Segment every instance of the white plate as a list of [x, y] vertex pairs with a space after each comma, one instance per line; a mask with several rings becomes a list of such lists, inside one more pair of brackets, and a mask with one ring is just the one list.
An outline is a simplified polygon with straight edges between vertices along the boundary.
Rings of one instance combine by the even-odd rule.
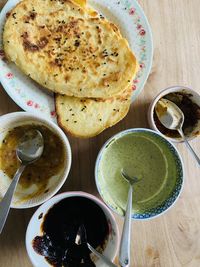
[[[140, 65], [140, 69], [138, 72], [133, 84], [133, 95], [132, 100], [133, 102], [142, 90], [147, 79], [152, 65], [153, 47], [151, 29], [142, 9], [139, 5], [136, 0], [89, 0], [89, 4], [111, 21], [117, 25], [121, 31], [123, 36], [127, 39], [131, 48], [135, 53]], [[0, 80], [4, 88], [9, 95], [20, 107], [26, 111], [37, 113], [53, 120], [56, 118], [53, 93], [49, 93], [31, 79], [22, 73], [14, 64], [3, 61], [3, 53], [2, 34], [6, 16], [6, 13], [12, 9], [20, 0], [9, 0], [0, 13]]]

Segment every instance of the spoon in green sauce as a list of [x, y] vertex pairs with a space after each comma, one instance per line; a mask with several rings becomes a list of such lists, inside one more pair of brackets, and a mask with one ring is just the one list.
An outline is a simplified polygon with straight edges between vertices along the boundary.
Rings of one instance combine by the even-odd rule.
[[127, 204], [125, 215], [125, 218], [122, 233], [121, 241], [120, 245], [119, 258], [119, 262], [121, 267], [125, 267], [130, 266], [130, 249], [131, 229], [132, 209], [132, 200], [133, 188], [133, 184], [140, 181], [137, 177], [133, 177], [129, 176], [127, 170], [123, 169], [121, 169], [121, 173], [123, 177], [129, 184], [129, 188]]

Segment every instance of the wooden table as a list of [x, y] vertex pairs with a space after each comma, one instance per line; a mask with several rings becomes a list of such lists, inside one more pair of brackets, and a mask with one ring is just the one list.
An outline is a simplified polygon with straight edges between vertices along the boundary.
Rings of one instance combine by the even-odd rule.
[[[140, 0], [139, 2], [144, 9], [152, 28], [154, 43], [154, 61], [151, 73], [143, 91], [133, 105], [127, 117], [121, 122], [112, 128], [104, 132], [97, 137], [86, 140], [80, 140], [75, 138], [69, 137], [72, 148], [73, 156], [72, 168], [68, 179], [61, 191], [78, 190], [86, 191], [93, 194], [98, 195], [95, 185], [94, 178], [94, 166], [96, 157], [99, 150], [105, 141], [114, 134], [122, 130], [133, 127], [148, 127], [147, 120], [147, 109], [153, 97], [162, 89], [171, 85], [175, 85], [179, 84], [191, 87], [200, 93], [199, 83], [200, 71], [200, 0]], [[184, 190], [180, 198], [174, 207], [164, 215], [156, 219], [144, 222], [133, 222], [132, 247], [132, 260], [131, 267], [200, 267], [200, 173], [199, 168], [191, 156], [186, 149], [184, 145], [180, 144], [177, 146], [183, 157], [185, 165], [185, 183]], [[35, 209], [27, 210], [11, 210], [6, 226], [0, 238], [0, 267], [28, 267], [32, 266], [26, 253], [24, 241], [27, 224]], [[21, 110], [8, 96], [1, 87], [0, 89], [0, 114]], [[200, 141], [196, 140], [191, 142], [196, 151], [200, 153]], [[121, 231], [122, 219], [117, 216], [115, 216]]]

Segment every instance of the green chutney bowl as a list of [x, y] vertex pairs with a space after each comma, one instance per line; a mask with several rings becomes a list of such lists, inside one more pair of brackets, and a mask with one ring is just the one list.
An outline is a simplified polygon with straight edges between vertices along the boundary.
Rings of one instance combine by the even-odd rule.
[[152, 130], [143, 128], [127, 129], [119, 133], [110, 138], [102, 147], [97, 157], [95, 168], [95, 180], [98, 191], [104, 201], [113, 211], [124, 217], [127, 202], [129, 186], [128, 182], [121, 176], [121, 168], [128, 170], [128, 175], [137, 177], [139, 181], [133, 185], [133, 201], [132, 218], [140, 220], [153, 218], [161, 215], [174, 205], [180, 195], [183, 187], [184, 175], [183, 161], [178, 151], [173, 144], [160, 134]]

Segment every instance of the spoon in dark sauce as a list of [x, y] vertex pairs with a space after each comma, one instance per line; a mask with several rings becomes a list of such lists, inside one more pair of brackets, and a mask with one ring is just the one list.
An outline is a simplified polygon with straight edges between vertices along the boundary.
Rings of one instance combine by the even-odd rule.
[[84, 266], [93, 267], [97, 266], [92, 262], [92, 261], [88, 252], [87, 242], [86, 231], [84, 225], [81, 225], [78, 230], [75, 241], [76, 245], [80, 246], [81, 247], [82, 255], [83, 255], [82, 257], [82, 261], [85, 261], [83, 262], [88, 264]]
[[[85, 226], [82, 224], [79, 228], [76, 236], [75, 243], [78, 245], [86, 245], [87, 249], [88, 247], [90, 251], [104, 262], [108, 265], [106, 266], [112, 267], [116, 267], [116, 265], [111, 262], [107, 257], [102, 254], [101, 254], [95, 249], [87, 242], [87, 236]], [[90, 266], [95, 266], [94, 263]]]
[[185, 118], [183, 113], [182, 111], [176, 104], [169, 100], [163, 98], [161, 99], [160, 99], [156, 105], [155, 110], [158, 117], [161, 123], [167, 128], [171, 130], [177, 130], [180, 135], [185, 143], [187, 147], [190, 151], [196, 160], [200, 167], [200, 159], [189, 143], [187, 139], [184, 134], [183, 130], [183, 126]]

